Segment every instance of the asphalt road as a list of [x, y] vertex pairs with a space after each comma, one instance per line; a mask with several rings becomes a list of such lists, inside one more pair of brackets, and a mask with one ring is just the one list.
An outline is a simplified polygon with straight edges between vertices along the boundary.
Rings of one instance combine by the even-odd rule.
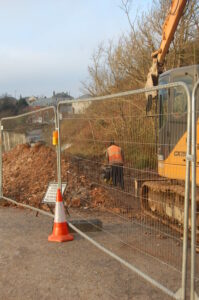
[[0, 207], [0, 299], [6, 300], [9, 299], [21, 300], [32, 299], [65, 299], [70, 300], [83, 299], [87, 300], [120, 299], [133, 299], [137, 300], [142, 299], [170, 299], [147, 283], [113, 259], [96, 248], [87, 241], [76, 234], [74, 242], [62, 243], [50, 243], [46, 240], [52, 229], [52, 219], [41, 215], [35, 218], [35, 213], [25, 209]]

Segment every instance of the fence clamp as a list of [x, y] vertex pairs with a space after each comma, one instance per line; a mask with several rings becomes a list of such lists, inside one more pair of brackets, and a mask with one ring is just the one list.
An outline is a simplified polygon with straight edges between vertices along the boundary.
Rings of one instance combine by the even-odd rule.
[[187, 161], [193, 162], [194, 160], [193, 155], [187, 155], [186, 158]]
[[56, 146], [58, 145], [58, 130], [54, 130], [56, 131], [53, 131], [53, 145]]
[[3, 130], [3, 125], [1, 125], [0, 129]]

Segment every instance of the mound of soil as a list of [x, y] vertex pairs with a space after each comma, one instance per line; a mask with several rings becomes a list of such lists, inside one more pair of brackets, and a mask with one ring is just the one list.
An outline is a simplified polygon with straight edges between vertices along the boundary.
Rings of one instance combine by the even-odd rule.
[[[41, 205], [41, 202], [46, 192], [49, 182], [57, 182], [57, 158], [55, 149], [40, 143], [31, 146], [27, 144], [18, 146], [10, 151], [3, 154], [3, 195], [21, 203], [28, 204], [35, 207], [40, 207], [45, 210], [49, 210], [47, 205]], [[117, 214], [124, 214], [128, 217], [132, 218], [132, 211], [135, 215], [137, 209], [131, 195], [128, 196], [119, 189], [114, 189], [110, 185], [106, 185], [104, 182], [100, 182], [99, 175], [99, 165], [90, 165], [88, 161], [81, 159], [81, 162], [69, 156], [63, 154], [61, 163], [62, 171], [62, 182], [67, 182], [67, 187], [63, 196], [64, 203], [70, 208], [94, 209], [107, 210], [111, 211]], [[8, 201], [2, 205], [11, 205]]]
[[[3, 195], [19, 202], [31, 205], [35, 207], [38, 207], [46, 192], [49, 182], [57, 181], [57, 170], [56, 172], [57, 165], [55, 149], [37, 142], [33, 147], [27, 144], [18, 146], [10, 151], [3, 154]], [[109, 192], [102, 187], [89, 180], [86, 175], [79, 171], [73, 161], [68, 157], [62, 157], [62, 178], [63, 182], [67, 182], [67, 187], [63, 197], [69, 208], [70, 207], [75, 207], [94, 208], [98, 207], [102, 208], [106, 206], [112, 207], [113, 203], [113, 200]]]
[[49, 181], [55, 181], [56, 177], [56, 155], [55, 151], [51, 148], [39, 143], [32, 147], [27, 144], [23, 145], [19, 145], [15, 148], [8, 152], [4, 153], [3, 158], [3, 194], [8, 197], [17, 201], [31, 205], [38, 206], [42, 199], [46, 191]]

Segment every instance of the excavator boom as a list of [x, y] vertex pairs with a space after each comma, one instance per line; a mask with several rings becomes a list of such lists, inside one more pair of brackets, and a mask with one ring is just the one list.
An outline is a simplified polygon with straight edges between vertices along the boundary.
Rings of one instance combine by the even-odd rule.
[[178, 25], [181, 18], [183, 14], [184, 9], [188, 1], [189, 0], [172, 0], [171, 6], [170, 9], [163, 26], [162, 36], [162, 40], [159, 49], [153, 53], [152, 54], [153, 62], [147, 77], [147, 80], [146, 87], [152, 87], [157, 85], [158, 83], [158, 76], [163, 72], [164, 68], [164, 64], [165, 58], [169, 50], [170, 45], [173, 39]]

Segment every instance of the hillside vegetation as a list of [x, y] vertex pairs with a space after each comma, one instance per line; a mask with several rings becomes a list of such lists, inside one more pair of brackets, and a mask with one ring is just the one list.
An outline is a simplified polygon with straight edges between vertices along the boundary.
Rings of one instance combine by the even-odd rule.
[[145, 110], [146, 102], [145, 95], [136, 95], [106, 101], [98, 101], [91, 103], [89, 107], [83, 112], [80, 114], [68, 114], [61, 122], [61, 145], [71, 145], [67, 150], [67, 152], [74, 156], [82, 157], [93, 161], [93, 162], [106, 163], [105, 153], [106, 149], [109, 145], [111, 140], [113, 140], [122, 147], [125, 157], [125, 167], [148, 168], [152, 169], [156, 168], [156, 125], [155, 118], [146, 116]]
[[16, 100], [15, 98], [9, 96], [5, 96], [1, 98], [0, 99], [0, 119], [4, 117], [12, 116], [20, 114], [24, 112], [28, 105], [25, 99]]

